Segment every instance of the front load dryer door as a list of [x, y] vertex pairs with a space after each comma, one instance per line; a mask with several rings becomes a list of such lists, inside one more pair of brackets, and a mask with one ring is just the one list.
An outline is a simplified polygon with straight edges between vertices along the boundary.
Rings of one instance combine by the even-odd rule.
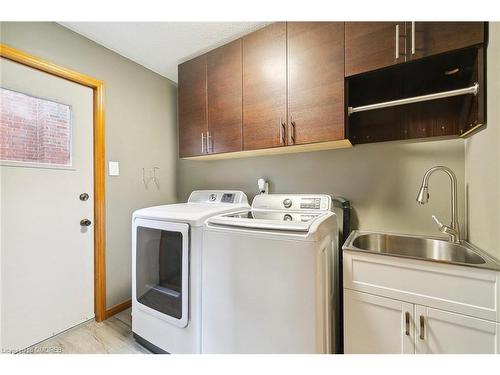
[[134, 223], [134, 243], [135, 255], [133, 260], [134, 274], [134, 298], [141, 310], [179, 327], [186, 327], [188, 323], [189, 273], [189, 225], [184, 223], [177, 223], [140, 219], [136, 219]]

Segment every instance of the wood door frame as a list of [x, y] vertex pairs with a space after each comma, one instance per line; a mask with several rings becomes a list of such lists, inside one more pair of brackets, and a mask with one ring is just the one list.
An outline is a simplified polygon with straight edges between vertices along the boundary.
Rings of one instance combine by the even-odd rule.
[[93, 183], [94, 189], [94, 304], [95, 320], [99, 322], [106, 319], [106, 278], [105, 255], [105, 153], [105, 126], [104, 103], [104, 83], [100, 80], [60, 66], [4, 44], [0, 44], [0, 57], [67, 80], [93, 89], [93, 153], [94, 179]]

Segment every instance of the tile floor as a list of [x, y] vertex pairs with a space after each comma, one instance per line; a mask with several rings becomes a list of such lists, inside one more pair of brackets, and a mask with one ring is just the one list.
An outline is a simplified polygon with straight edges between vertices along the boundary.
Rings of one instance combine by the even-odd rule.
[[132, 326], [132, 321], [131, 308], [129, 308], [113, 316], [124, 323], [130, 327]]
[[68, 354], [148, 354], [150, 352], [135, 341], [132, 335], [131, 326], [131, 317], [130, 308], [100, 323], [93, 321], [88, 322], [57, 335], [30, 348], [25, 352], [39, 354], [53, 354], [57, 353]]

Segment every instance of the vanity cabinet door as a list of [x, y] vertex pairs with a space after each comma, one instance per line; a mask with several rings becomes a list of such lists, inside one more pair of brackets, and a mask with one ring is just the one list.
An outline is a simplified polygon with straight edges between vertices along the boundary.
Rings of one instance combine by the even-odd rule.
[[500, 324], [493, 322], [418, 305], [415, 306], [416, 344], [416, 354], [493, 354], [498, 353], [499, 337], [499, 330]]
[[414, 313], [414, 305], [409, 303], [350, 290], [344, 288], [344, 353], [349, 354], [415, 354], [414, 337], [415, 330], [413, 317]]
[[374, 70], [405, 62], [406, 50], [405, 22], [345, 22], [345, 77]]
[[485, 39], [485, 22], [406, 22], [407, 47], [407, 60], [413, 60], [433, 55], [484, 43]]
[[179, 153], [180, 157], [198, 156], [207, 153], [206, 140], [208, 126], [207, 121], [206, 60], [206, 54], [179, 65], [178, 70], [178, 111], [179, 133]]

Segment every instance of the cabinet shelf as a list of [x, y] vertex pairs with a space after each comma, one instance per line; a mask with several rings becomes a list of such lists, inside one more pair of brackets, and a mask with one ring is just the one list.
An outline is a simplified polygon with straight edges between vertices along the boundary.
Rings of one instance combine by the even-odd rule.
[[320, 151], [334, 149], [348, 148], [353, 146], [347, 138], [342, 140], [325, 142], [314, 143], [302, 145], [298, 145], [278, 147], [269, 148], [226, 153], [214, 154], [209, 154], [201, 156], [189, 157], [185, 157], [180, 159], [193, 160], [217, 160], [232, 159], [250, 157], [262, 156], [279, 155], [293, 153]]
[[353, 144], [436, 137], [458, 137], [468, 133], [485, 122], [484, 47], [471, 47], [466, 49], [446, 53], [372, 72], [348, 78], [348, 114], [347, 121], [348, 137]]

